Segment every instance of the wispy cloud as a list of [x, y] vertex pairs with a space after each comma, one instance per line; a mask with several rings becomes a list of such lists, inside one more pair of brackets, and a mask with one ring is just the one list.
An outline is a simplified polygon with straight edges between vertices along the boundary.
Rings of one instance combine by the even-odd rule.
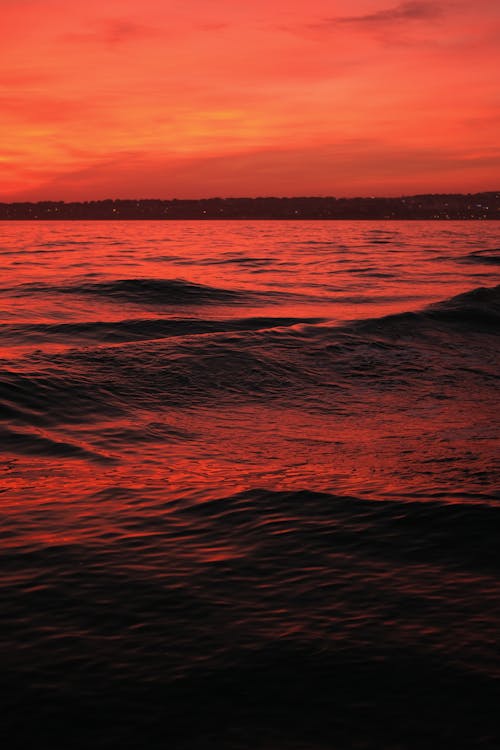
[[330, 26], [338, 24], [345, 24], [367, 26], [373, 26], [403, 22], [424, 21], [438, 17], [443, 14], [443, 6], [438, 2], [427, 2], [423, 0], [416, 0], [412, 2], [406, 2], [368, 14], [353, 16], [342, 16], [326, 18], [316, 24], [315, 27], [326, 26]]
[[86, 42], [101, 43], [110, 46], [114, 46], [133, 41], [140, 40], [156, 36], [158, 32], [154, 28], [128, 18], [111, 18], [97, 23], [85, 31], [70, 34], [65, 37], [74, 40]]
[[196, 198], [218, 195], [292, 194], [298, 184], [306, 195], [398, 194], [431, 190], [446, 192], [456, 188], [458, 174], [464, 185], [474, 189], [494, 185], [500, 162], [499, 148], [466, 153], [452, 148], [397, 146], [382, 139], [353, 139], [333, 144], [324, 144], [319, 148], [299, 148], [295, 149], [263, 148], [239, 153], [181, 158], [141, 152], [122, 151], [80, 167], [61, 168], [59, 174], [47, 174], [46, 180], [9, 196], [9, 200], [72, 199], [162, 197]]

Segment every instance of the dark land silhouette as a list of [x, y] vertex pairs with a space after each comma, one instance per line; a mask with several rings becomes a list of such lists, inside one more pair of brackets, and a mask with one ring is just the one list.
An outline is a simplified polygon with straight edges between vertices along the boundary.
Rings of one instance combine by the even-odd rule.
[[484, 192], [472, 194], [428, 194], [393, 198], [374, 197], [368, 198], [299, 197], [215, 198], [192, 200], [167, 200], [151, 199], [129, 200], [104, 200], [77, 202], [52, 201], [7, 203], [0, 203], [0, 220], [114, 220], [219, 219], [279, 219], [284, 220], [303, 219], [314, 220], [337, 219], [365, 219], [370, 220], [399, 219], [403, 220], [422, 219], [440, 220], [481, 219], [500, 219], [500, 192]]

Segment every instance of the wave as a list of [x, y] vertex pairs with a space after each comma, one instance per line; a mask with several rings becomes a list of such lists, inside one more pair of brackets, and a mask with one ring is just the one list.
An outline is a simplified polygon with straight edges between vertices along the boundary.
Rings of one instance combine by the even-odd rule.
[[81, 458], [94, 461], [104, 462], [113, 460], [107, 456], [88, 449], [70, 442], [54, 439], [47, 435], [43, 435], [0, 427], [0, 446], [3, 446], [3, 452], [26, 455], [45, 456], [60, 458]]
[[[204, 404], [222, 399], [243, 401], [273, 399], [305, 408], [318, 408], [336, 413], [353, 408], [353, 400], [362, 402], [367, 396], [410, 389], [415, 394], [434, 393], [438, 384], [446, 384], [447, 394], [484, 385], [486, 389], [498, 379], [498, 310], [500, 287], [489, 289], [477, 289], [416, 313], [406, 313], [339, 326], [329, 324], [300, 322], [295, 319], [251, 319], [221, 324], [225, 330], [215, 330], [219, 323], [206, 321], [138, 321], [119, 324], [91, 324], [85, 335], [109, 335], [118, 345], [103, 344], [56, 353], [34, 352], [16, 363], [25, 371], [5, 370], [0, 381], [0, 415], [23, 423], [50, 424], [59, 420], [70, 422], [128, 413], [135, 409]], [[59, 336], [62, 330], [56, 326], [51, 333]], [[144, 340], [129, 341], [134, 335]]]
[[460, 327], [465, 331], [475, 328], [490, 333], [500, 332], [500, 285], [493, 287], [480, 287], [435, 304], [431, 305], [419, 312], [406, 312], [353, 323], [353, 331], [376, 332], [390, 336], [396, 334], [400, 336], [409, 335], [414, 336], [440, 330], [439, 325], [449, 327], [455, 325], [455, 329]]
[[[373, 301], [371, 295], [355, 294], [346, 294], [343, 287], [326, 287], [322, 284], [309, 284], [309, 293], [290, 291], [295, 287], [292, 283], [275, 288], [259, 290], [229, 289], [200, 284], [180, 279], [137, 278], [90, 281], [86, 279], [78, 279], [69, 284], [57, 285], [41, 282], [29, 282], [13, 286], [0, 286], [0, 293], [18, 297], [38, 295], [65, 295], [96, 296], [123, 303], [146, 307], [200, 306], [222, 304], [240, 305], [257, 304], [274, 304], [312, 301], [353, 303], [354, 304], [369, 304]], [[390, 296], [378, 296], [377, 301], [386, 301], [393, 300]], [[360, 269], [359, 273], [370, 272], [365, 269]], [[371, 274], [384, 276], [389, 274]]]
[[482, 264], [491, 265], [500, 265], [500, 249], [485, 249], [474, 251], [461, 258], [457, 259], [460, 263]]
[[67, 293], [88, 294], [97, 295], [139, 304], [176, 304], [192, 304], [196, 305], [202, 304], [238, 301], [243, 296], [241, 292], [203, 285], [176, 279], [170, 279], [166, 280], [149, 278], [138, 278], [86, 283], [81, 283], [74, 287], [59, 287], [58, 290]]
[[428, 313], [432, 318], [449, 322], [495, 326], [500, 323], [500, 285], [493, 287], [481, 287], [459, 295], [427, 308]]
[[49, 324], [40, 323], [26, 324], [0, 324], [0, 340], [5, 344], [38, 344], [52, 342], [62, 342], [75, 345], [86, 342], [119, 343], [152, 340], [173, 337], [237, 331], [253, 331], [278, 327], [286, 327], [306, 322], [311, 324], [322, 322], [322, 318], [260, 317], [251, 317], [240, 319], [212, 320], [200, 319], [136, 319], [116, 321], [97, 321]]
[[285, 492], [254, 489], [227, 497], [211, 500], [181, 509], [175, 513], [195, 519], [196, 534], [202, 545], [204, 536], [212, 534], [225, 535], [236, 546], [250, 551], [256, 543], [260, 562], [264, 561], [267, 554], [275, 557], [277, 549], [289, 560], [290, 566], [300, 568], [300, 560], [308, 549], [361, 553], [369, 558], [386, 558], [431, 564], [433, 560], [441, 565], [452, 563], [463, 570], [480, 569], [494, 571], [499, 569], [498, 538], [500, 531], [500, 516], [497, 508], [484, 503], [462, 504], [410, 501], [377, 501], [305, 490]]
[[71, 284], [63, 285], [55, 285], [38, 282], [27, 283], [11, 288], [3, 288], [2, 291], [13, 292], [18, 295], [47, 294], [61, 294], [90, 295], [104, 297], [122, 302], [144, 305], [197, 305], [215, 303], [233, 303], [245, 300], [247, 296], [244, 292], [219, 288], [195, 283], [179, 279], [130, 278], [102, 281], [95, 281], [79, 280]]
[[61, 422], [68, 423], [77, 423], [104, 417], [113, 418], [126, 412], [126, 403], [113, 390], [113, 384], [117, 379], [102, 372], [99, 377], [90, 367], [79, 367], [73, 362], [67, 362], [61, 367], [57, 368], [44, 361], [44, 365], [22, 373], [5, 368], [0, 377], [0, 420], [9, 421], [16, 425], [29, 425], [48, 427]]

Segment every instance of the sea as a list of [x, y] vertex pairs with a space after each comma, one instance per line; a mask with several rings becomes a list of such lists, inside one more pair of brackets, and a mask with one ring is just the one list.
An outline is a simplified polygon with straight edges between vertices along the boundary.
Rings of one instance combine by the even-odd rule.
[[499, 459], [500, 299], [500, 222], [496, 221], [7, 221], [0, 223], [0, 558], [0, 634], [3, 748], [230, 750], [497, 750], [500, 746], [500, 463]]

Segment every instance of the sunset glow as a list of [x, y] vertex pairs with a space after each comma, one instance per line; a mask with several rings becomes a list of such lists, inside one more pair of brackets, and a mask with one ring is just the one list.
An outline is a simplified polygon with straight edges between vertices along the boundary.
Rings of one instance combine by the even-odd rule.
[[500, 41], [500, 6], [497, 0], [455, 1], [330, 0], [236, 3], [232, 0], [186, 0], [183, 4], [160, 0], [89, 0], [84, 4], [55, 0], [2, 0], [0, 43], [0, 200], [77, 200], [105, 198], [267, 195], [393, 195], [418, 192], [497, 190], [500, 162], [498, 76]]

